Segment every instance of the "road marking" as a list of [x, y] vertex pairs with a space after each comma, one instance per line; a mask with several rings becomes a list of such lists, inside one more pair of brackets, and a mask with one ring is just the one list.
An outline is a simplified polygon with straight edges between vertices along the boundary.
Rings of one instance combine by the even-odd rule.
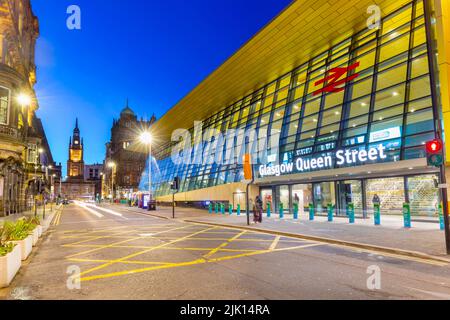
[[128, 218], [124, 217], [122, 214], [110, 209], [108, 209], [98, 206], [90, 204], [84, 204], [88, 207], [94, 208], [98, 210], [112, 214], [112, 215], [120, 217], [126, 220], [128, 220]]
[[74, 201], [74, 203], [78, 206], [91, 213], [99, 218], [103, 218], [105, 216], [98, 212], [88, 207], [83, 203], [79, 201]]
[[202, 257], [205, 259], [207, 259], [216, 253], [221, 249], [225, 247], [233, 241], [237, 239], [241, 236], [247, 232], [245, 231], [243, 231], [229, 239], [225, 242], [221, 244], [217, 247], [212, 250]]
[[278, 244], [278, 243], [280, 240], [281, 236], [276, 236], [269, 248], [270, 251], [271, 249], [271, 251], [275, 249]]
[[[84, 282], [93, 280], [110, 278], [124, 275], [140, 273], [148, 271], [156, 270], [173, 268], [178, 267], [191, 266], [201, 264], [217, 262], [234, 259], [242, 257], [246, 257], [255, 255], [287, 250], [290, 248], [284, 248], [282, 249], [276, 249], [272, 251], [268, 250], [264, 250], [260, 251], [247, 253], [231, 256], [210, 259], [206, 260], [202, 258], [188, 262], [176, 263], [165, 265], [129, 270], [122, 271], [105, 274], [97, 275], [86, 277], [79, 279]], [[306, 247], [322, 245], [324, 244], [314, 244], [312, 245], [308, 245], [296, 247], [296, 249]]]
[[[188, 235], [177, 240], [172, 241], [153, 248], [148, 249], [129, 255], [126, 256], [119, 259], [113, 260], [113, 262], [106, 263], [96, 267], [90, 269], [80, 273], [80, 276], [87, 274], [94, 271], [102, 269], [115, 263], [123, 260], [127, 260], [130, 258], [132, 258], [157, 249], [160, 248], [167, 246], [174, 243], [183, 241], [191, 236]], [[207, 230], [211, 230], [216, 228], [218, 227], [209, 227], [209, 228], [194, 233], [191, 235], [196, 235], [201, 233]]]
[[[107, 245], [102, 246], [98, 248], [81, 252], [67, 257], [65, 258], [71, 258], [75, 256], [80, 256], [78, 255], [86, 254], [94, 252], [107, 248], [109, 248], [115, 245], [124, 243], [140, 239], [142, 239], [142, 237], [134, 237], [136, 238], [126, 239], [128, 240], [121, 241]], [[190, 227], [190, 225], [186, 226], [167, 230], [156, 233], [156, 234], [160, 234], [162, 233], [185, 228]], [[104, 238], [108, 236], [103, 236], [105, 237], [98, 237], [100, 238]], [[82, 241], [85, 242], [90, 241], [88, 240], [86, 241]]]

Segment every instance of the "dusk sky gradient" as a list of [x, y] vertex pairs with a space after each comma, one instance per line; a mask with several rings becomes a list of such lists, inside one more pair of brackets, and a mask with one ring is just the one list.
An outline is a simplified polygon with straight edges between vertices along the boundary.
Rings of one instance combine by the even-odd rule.
[[[85, 146], [85, 163], [101, 162], [104, 158], [105, 144], [110, 139], [110, 130], [113, 118], [118, 118], [128, 96], [132, 108], [139, 117], [148, 118], [154, 113], [158, 119], [221, 64], [289, 4], [291, 0], [180, 0], [168, 1], [158, 0], [32, 0], [33, 9], [40, 22], [40, 36], [37, 43], [36, 62], [38, 68], [36, 89], [40, 106], [38, 114], [42, 119], [55, 161], [62, 162], [65, 175], [68, 155], [68, 144], [77, 116]], [[73, 4], [80, 6], [82, 15], [82, 30], [70, 30], [66, 28], [67, 7]]]

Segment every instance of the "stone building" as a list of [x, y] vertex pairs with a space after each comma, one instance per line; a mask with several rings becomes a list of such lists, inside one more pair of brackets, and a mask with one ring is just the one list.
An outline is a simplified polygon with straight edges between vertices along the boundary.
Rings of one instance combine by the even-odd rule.
[[156, 120], [155, 115], [148, 121], [141, 119], [139, 120], [134, 112], [129, 106], [127, 101], [125, 108], [121, 111], [119, 120], [113, 119], [113, 125], [111, 131], [111, 140], [106, 145], [106, 151], [104, 175], [104, 187], [103, 194], [105, 197], [112, 196], [111, 188], [114, 190], [114, 198], [128, 198], [131, 193], [138, 191], [139, 183], [146, 161], [148, 155], [145, 147], [139, 141], [139, 137], [141, 133], [149, 128]]
[[72, 136], [69, 140], [69, 157], [67, 163], [67, 180], [62, 183], [62, 196], [72, 200], [91, 200], [95, 198], [95, 188], [96, 184], [95, 181], [89, 181], [85, 179], [84, 149], [84, 144], [80, 134], [80, 130], [78, 124], [78, 119], [76, 119], [75, 127]]
[[37, 194], [43, 195], [51, 193], [49, 179], [58, 169], [52, 158], [50, 149], [47, 142], [41, 120], [36, 117], [35, 113], [39, 106], [35, 95], [34, 86], [36, 82], [35, 49], [36, 40], [39, 35], [39, 28], [38, 19], [33, 13], [29, 0], [0, 0], [0, 7], [0, 216], [21, 212], [35, 203]]
[[84, 180], [87, 181], [94, 182], [95, 184], [95, 195], [101, 195], [102, 193], [102, 178], [104, 169], [102, 164], [94, 163], [96, 164], [91, 164], [85, 165], [84, 170]]

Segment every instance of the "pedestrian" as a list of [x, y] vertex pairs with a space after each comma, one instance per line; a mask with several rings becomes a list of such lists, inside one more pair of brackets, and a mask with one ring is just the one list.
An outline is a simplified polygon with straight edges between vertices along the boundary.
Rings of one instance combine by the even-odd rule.
[[263, 202], [262, 201], [259, 195], [258, 195], [255, 200], [255, 215], [254, 219], [256, 223], [257, 222], [262, 223]]
[[379, 205], [380, 203], [380, 199], [378, 195], [376, 194], [375, 194], [372, 200], [372, 201], [374, 205], [377, 204]]

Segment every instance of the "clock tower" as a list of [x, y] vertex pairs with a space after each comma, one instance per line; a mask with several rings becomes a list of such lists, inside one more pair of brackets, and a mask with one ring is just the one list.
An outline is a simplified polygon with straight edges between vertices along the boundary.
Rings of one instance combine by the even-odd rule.
[[76, 119], [75, 127], [73, 131], [73, 135], [70, 139], [69, 144], [69, 159], [67, 163], [67, 174], [70, 179], [78, 178], [83, 179], [84, 172], [83, 149], [83, 141], [80, 137], [80, 131], [78, 125], [78, 119]]

